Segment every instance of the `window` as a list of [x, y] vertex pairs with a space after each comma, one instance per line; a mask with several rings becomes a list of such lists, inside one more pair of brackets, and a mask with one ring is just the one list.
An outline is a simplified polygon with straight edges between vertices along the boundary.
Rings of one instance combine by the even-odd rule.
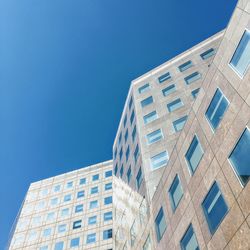
[[49, 220], [50, 221], [55, 219], [55, 212], [49, 212], [47, 215], [47, 220]]
[[250, 167], [249, 169], [250, 156], [249, 151], [250, 153], [250, 132], [248, 128], [246, 128], [242, 134], [236, 145], [231, 153], [229, 157], [229, 159], [238, 177], [243, 185], [244, 186], [246, 185], [249, 180], [250, 176]]
[[122, 178], [124, 170], [123, 164], [120, 169], [120, 177]]
[[86, 178], [81, 178], [79, 184], [79, 185], [83, 185], [86, 184]]
[[185, 124], [188, 117], [189, 116], [186, 116], [182, 117], [174, 121], [173, 124], [175, 131], [177, 132], [182, 130]]
[[171, 203], [171, 204], [173, 211], [175, 211], [183, 195], [183, 192], [179, 177], [176, 175], [171, 186], [169, 190], [169, 195]]
[[51, 228], [47, 228], [45, 229], [44, 229], [43, 233], [43, 237], [47, 237], [51, 235], [52, 231], [52, 229]]
[[96, 174], [92, 176], [92, 181], [96, 181], [99, 180], [99, 174]]
[[58, 233], [61, 233], [66, 232], [66, 224], [60, 224], [62, 225], [58, 225]]
[[97, 220], [97, 216], [91, 216], [93, 217], [89, 217], [88, 220], [88, 225], [91, 225], [96, 224]]
[[146, 136], [147, 140], [147, 143], [150, 144], [151, 144], [155, 142], [160, 141], [163, 137], [161, 129], [157, 129], [159, 130], [156, 130]]
[[197, 240], [195, 234], [193, 230], [192, 224], [190, 224], [187, 230], [182, 238], [180, 242], [181, 248], [183, 250], [199, 250], [199, 246], [197, 242]]
[[129, 102], [129, 110], [130, 110], [133, 104], [133, 100], [132, 95]]
[[130, 120], [131, 126], [134, 120], [135, 115], [134, 110], [133, 110], [130, 117]]
[[169, 112], [172, 112], [176, 110], [184, 105], [180, 98], [177, 99], [167, 104], [167, 107]]
[[181, 72], [182, 72], [188, 69], [193, 66], [192, 60], [191, 62], [190, 60], [184, 63], [178, 67], [180, 71]]
[[130, 149], [128, 145], [126, 152], [126, 161], [127, 163], [130, 153]]
[[127, 120], [127, 115], [126, 114], [123, 121], [123, 125], [125, 128]]
[[171, 77], [171, 76], [169, 72], [166, 73], [162, 75], [158, 78], [159, 83], [163, 83], [165, 81], [172, 78]]
[[113, 189], [112, 188], [112, 182], [108, 183], [106, 183], [105, 186], [105, 191]]
[[134, 153], [134, 157], [135, 163], [136, 163], [139, 156], [139, 147], [137, 143]]
[[64, 242], [57, 242], [55, 245], [54, 250], [63, 250]]
[[105, 197], [104, 200], [104, 205], [107, 205], [112, 203], [112, 196], [108, 196], [110, 197]]
[[166, 229], [167, 225], [166, 226], [166, 221], [164, 215], [163, 208], [161, 207], [155, 220], [156, 235], [157, 237], [158, 242], [160, 241]]
[[63, 217], [69, 215], [69, 208], [65, 208], [61, 210], [61, 216]]
[[84, 191], [79, 191], [77, 194], [77, 198], [79, 198], [84, 197], [85, 193]]
[[131, 166], [130, 166], [127, 172], [127, 178], [128, 184], [130, 182], [131, 178]]
[[228, 208], [226, 203], [221, 192], [217, 183], [218, 182], [215, 182], [210, 189], [203, 202], [202, 201], [202, 206], [209, 228], [212, 235], [216, 230], [219, 225], [222, 221], [228, 210]]
[[72, 188], [73, 186], [73, 181], [71, 181], [67, 183], [67, 188]]
[[118, 166], [117, 163], [114, 170], [114, 174], [117, 175], [118, 170]]
[[81, 226], [82, 220], [78, 220], [78, 221], [73, 222], [73, 229], [77, 229], [82, 227]]
[[88, 233], [86, 242], [87, 244], [94, 243], [96, 240], [96, 233], [91, 233], [93, 234], [89, 234]]
[[152, 157], [151, 158], [151, 166], [153, 170], [161, 167], [167, 164], [169, 157], [167, 152], [165, 151], [162, 152]]
[[143, 117], [144, 123], [145, 124], [147, 124], [157, 119], [158, 117], [157, 113], [155, 112], [157, 111], [154, 111], [148, 114]]
[[136, 177], [136, 182], [138, 190], [139, 189], [141, 185], [143, 179], [141, 167], [140, 168]]
[[198, 94], [200, 90], [200, 88], [196, 88], [198, 89], [194, 89], [191, 93], [192, 97], [195, 99], [196, 99]]
[[151, 250], [151, 241], [150, 236], [149, 234], [143, 246], [143, 250]]
[[104, 213], [104, 221], [107, 221], [112, 220], [112, 211]]
[[128, 137], [128, 130], [127, 128], [124, 136], [125, 142], [126, 144]]
[[210, 57], [214, 55], [215, 54], [215, 50], [212, 48], [210, 48], [210, 49], [206, 51], [201, 54], [200, 55], [203, 60], [205, 60]]
[[186, 154], [185, 155], [186, 160], [188, 164], [191, 174], [193, 175], [195, 171], [198, 166], [198, 165], [202, 158], [204, 153], [197, 136], [195, 135], [192, 141]]
[[79, 204], [81, 205], [77, 205], [75, 208], [75, 213], [82, 212], [83, 210], [83, 204]]
[[184, 78], [185, 81], [187, 85], [188, 85], [200, 79], [201, 78], [201, 74], [199, 72], [195, 72], [190, 75]]
[[164, 96], [167, 96], [176, 91], [175, 84], [173, 84], [163, 89], [162, 92]]
[[110, 171], [106, 171], [105, 174], [105, 178], [111, 177], [112, 175], [112, 170], [108, 170]]
[[48, 250], [48, 246], [46, 245], [47, 246], [43, 246], [38, 249], [40, 250]]
[[109, 230], [104, 230], [103, 233], [103, 240], [111, 239], [112, 237], [112, 229], [107, 229]]
[[92, 187], [91, 190], [91, 194], [94, 194], [98, 193], [98, 186], [94, 186], [96, 187]]
[[140, 95], [141, 94], [148, 91], [149, 89], [150, 91], [150, 87], [149, 83], [146, 84], [140, 87], [139, 87], [138, 91]]
[[60, 187], [60, 185], [56, 185], [54, 188], [54, 192], [59, 192], [60, 190], [61, 185]]
[[98, 207], [98, 202], [96, 199], [95, 201], [91, 201], [90, 204], [90, 209], [93, 209]]
[[123, 153], [123, 148], [121, 148], [119, 153], [120, 161], [122, 159]]
[[141, 107], [144, 108], [146, 106], [151, 105], [149, 104], [153, 103], [153, 98], [154, 97], [150, 96], [145, 99], [141, 101]]
[[68, 194], [64, 196], [64, 202], [67, 202], [71, 200], [71, 194]]
[[242, 77], [244, 76], [248, 69], [250, 64], [250, 31], [248, 30], [246, 30], [243, 35], [240, 41], [232, 58], [230, 62], [230, 64], [237, 73]]
[[134, 142], [136, 135], [136, 126], [134, 126], [132, 133], [132, 138], [133, 142]]
[[71, 239], [70, 244], [70, 248], [77, 247], [79, 246], [80, 242], [80, 238], [79, 237]]
[[221, 89], [217, 89], [213, 97], [205, 114], [213, 129], [215, 130], [218, 126], [222, 118], [228, 107], [229, 103], [225, 96], [224, 95], [220, 90]]

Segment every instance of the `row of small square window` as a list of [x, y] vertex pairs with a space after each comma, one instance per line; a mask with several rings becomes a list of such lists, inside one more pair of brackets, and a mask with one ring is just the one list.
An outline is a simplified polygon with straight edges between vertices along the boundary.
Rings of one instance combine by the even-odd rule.
[[[77, 237], [70, 240], [70, 244], [69, 246], [70, 248], [74, 248], [78, 247], [84, 243], [81, 243], [80, 241], [80, 237]], [[96, 233], [90, 233], [92, 234], [87, 234], [86, 239], [86, 244], [96, 243]], [[103, 231], [103, 240], [113, 239], [112, 238], [112, 229], [108, 229]], [[61, 242], [57, 242], [54, 246], [54, 250], [61, 250], [68, 249], [65, 245], [63, 241], [59, 241]], [[47, 250], [50, 248], [47, 246], [42, 246], [38, 249], [41, 250]]]

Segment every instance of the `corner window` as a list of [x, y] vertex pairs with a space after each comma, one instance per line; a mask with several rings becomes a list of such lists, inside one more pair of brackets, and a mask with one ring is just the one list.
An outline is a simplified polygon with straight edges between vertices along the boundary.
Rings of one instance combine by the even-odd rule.
[[201, 54], [200, 55], [203, 60], [205, 60], [214, 55], [215, 54], [215, 50], [212, 48], [209, 49]]
[[146, 84], [138, 88], [139, 95], [140, 94], [141, 94], [148, 91], [149, 89], [150, 91], [150, 87], [149, 83]]
[[191, 223], [185, 233], [180, 242], [181, 248], [183, 250], [198, 250], [200, 249], [198, 244], [193, 228]]
[[158, 80], [160, 84], [169, 79], [171, 79], [171, 76], [169, 72], [168, 72], [164, 74], [159, 77]]
[[180, 98], [177, 99], [167, 104], [168, 111], [171, 112], [172, 112], [183, 106], [184, 106], [184, 105]]
[[112, 229], [107, 229], [109, 230], [104, 230], [103, 233], [103, 240], [111, 239], [112, 237]]
[[169, 190], [169, 195], [171, 203], [172, 209], [174, 211], [175, 211], [183, 195], [183, 191], [181, 183], [178, 175], [176, 175], [171, 186]]
[[136, 182], [138, 190], [139, 189], [141, 185], [143, 179], [142, 172], [141, 168], [140, 168], [136, 177]]
[[228, 210], [227, 204], [226, 203], [217, 183], [215, 182], [210, 189], [203, 202], [202, 203], [203, 212], [204, 212], [211, 234], [213, 234], [216, 230], [222, 221]]
[[190, 75], [184, 78], [185, 81], [187, 85], [188, 85], [200, 79], [201, 78], [201, 74], [199, 72], [195, 72]]
[[232, 151], [229, 157], [229, 159], [232, 165], [234, 170], [242, 184], [244, 186], [247, 184], [250, 178], [250, 169], [249, 165], [250, 161], [250, 153], [249, 155], [250, 149], [250, 132], [248, 128], [246, 128], [242, 134], [236, 145]]
[[200, 162], [202, 158], [204, 153], [200, 143], [197, 136], [195, 135], [193, 139], [185, 156], [187, 162], [191, 173], [193, 175]]
[[210, 124], [214, 130], [219, 126], [219, 124], [223, 117], [228, 107], [229, 103], [228, 101], [220, 89], [217, 89], [213, 97], [205, 114]]
[[157, 113], [155, 112], [157, 111], [154, 111], [148, 114], [143, 117], [144, 123], [145, 125], [157, 119], [158, 117]]
[[163, 89], [162, 92], [165, 97], [176, 91], [175, 84], [173, 84]]
[[165, 231], [167, 226], [166, 223], [165, 217], [164, 215], [163, 208], [161, 207], [155, 220], [155, 226], [157, 239], [158, 243], [161, 239]]
[[189, 116], [186, 116], [182, 117], [178, 119], [173, 122], [173, 126], [175, 130], [175, 132], [181, 131], [183, 128], [185, 124], [188, 117]]
[[153, 170], [161, 167], [167, 164], [168, 162], [169, 157], [167, 152], [165, 151], [162, 152], [152, 157], [151, 158], [151, 167]]
[[163, 135], [161, 129], [157, 129], [159, 130], [156, 130], [146, 136], [147, 140], [147, 142], [149, 145], [156, 142], [161, 140], [163, 137]]
[[182, 72], [193, 66], [192, 60], [191, 62], [190, 60], [184, 63], [178, 67], [180, 71], [181, 72]]

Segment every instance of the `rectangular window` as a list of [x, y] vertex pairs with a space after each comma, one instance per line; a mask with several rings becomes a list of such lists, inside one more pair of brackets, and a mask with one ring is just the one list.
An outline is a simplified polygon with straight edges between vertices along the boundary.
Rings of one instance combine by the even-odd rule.
[[137, 145], [134, 152], [134, 157], [135, 163], [136, 163], [139, 156], [139, 148], [138, 143]]
[[164, 215], [163, 208], [161, 207], [155, 220], [155, 226], [157, 239], [158, 243], [161, 239], [165, 231], [167, 226], [166, 223], [165, 217]]
[[135, 115], [134, 110], [133, 110], [130, 117], [130, 122], [132, 126], [134, 119]]
[[79, 191], [77, 194], [77, 198], [81, 198], [84, 197], [85, 193], [84, 191]]
[[96, 224], [97, 220], [97, 216], [91, 216], [93, 217], [89, 217], [88, 220], [88, 225], [91, 225]]
[[50, 203], [53, 207], [53, 205], [57, 205], [58, 203], [58, 198], [52, 198]]
[[120, 177], [122, 178], [124, 170], [123, 164], [120, 169]]
[[152, 157], [151, 158], [151, 168], [154, 169], [152, 170], [157, 169], [167, 164], [168, 162], [169, 157], [167, 152], [165, 151], [162, 152]]
[[126, 161], [127, 163], [130, 153], [130, 149], [128, 145], [126, 152]]
[[206, 116], [206, 117], [210, 123], [210, 124], [214, 130], [217, 128], [225, 113], [228, 107], [229, 103], [228, 101], [222, 92], [217, 87], [217, 89], [213, 97], [205, 114]]
[[111, 239], [112, 237], [112, 229], [107, 229], [109, 230], [104, 230], [103, 233], [103, 240]]
[[228, 211], [228, 208], [226, 203], [217, 183], [218, 182], [214, 182], [214, 183], [210, 189], [203, 202], [202, 203], [203, 212], [204, 212], [211, 234], [213, 234], [216, 230], [221, 222]]
[[64, 196], [64, 202], [67, 202], [71, 200], [71, 194], [68, 194]]
[[91, 192], [89, 193], [94, 194], [98, 193], [98, 186], [93, 187], [91, 188]]
[[63, 250], [64, 244], [64, 242], [60, 241], [62, 242], [57, 242], [55, 245], [54, 250]]
[[96, 233], [91, 233], [93, 234], [88, 234], [87, 236], [86, 243], [88, 244], [96, 242]]
[[127, 115], [125, 115], [123, 122], [123, 126], [125, 127], [127, 122]]
[[129, 109], [130, 111], [133, 104], [133, 100], [132, 95], [129, 102]]
[[186, 160], [188, 164], [191, 174], [193, 175], [200, 162], [202, 158], [204, 153], [200, 143], [197, 136], [195, 135], [190, 145], [186, 154], [185, 155]]
[[78, 220], [78, 221], [73, 222], [73, 229], [77, 229], [82, 227], [81, 226], [82, 220]]
[[133, 142], [134, 142], [136, 135], [136, 126], [134, 126], [132, 133], [132, 138]]
[[198, 94], [200, 90], [200, 88], [196, 88], [198, 89], [194, 89], [191, 93], [191, 94], [194, 100], [195, 99], [196, 99]]
[[159, 77], [158, 80], [160, 84], [169, 79], [171, 79], [171, 76], [169, 72], [168, 72], [164, 74]]
[[215, 54], [215, 50], [212, 48], [209, 49], [201, 54], [200, 55], [203, 60], [205, 60], [214, 55]]
[[52, 232], [51, 228], [48, 228], [44, 229], [43, 233], [43, 237], [47, 237], [50, 236]]
[[90, 204], [90, 209], [93, 209], [98, 207], [98, 202], [96, 199], [95, 201], [91, 201]]
[[83, 185], [86, 184], [86, 178], [81, 178], [79, 184], [79, 185]]
[[184, 105], [180, 98], [177, 99], [167, 104], [168, 111], [171, 112], [172, 112], [182, 107], [183, 105], [184, 107]]
[[56, 185], [54, 188], [54, 192], [59, 192], [60, 190], [61, 185], [60, 187], [60, 185]]
[[184, 63], [178, 67], [180, 71], [181, 72], [182, 72], [188, 69], [193, 66], [192, 60], [191, 62], [190, 60]]
[[151, 104], [152, 102], [153, 104], [153, 98], [154, 97], [150, 96], [141, 101], [141, 107], [143, 108]]
[[108, 196], [110, 197], [105, 197], [104, 200], [104, 205], [112, 204], [112, 196]]
[[163, 89], [162, 92], [165, 97], [176, 91], [176, 89], [175, 84], [173, 84]]
[[73, 186], [73, 181], [71, 181], [67, 183], [67, 188], [72, 188]]
[[230, 162], [233, 167], [234, 170], [242, 184], [244, 186], [247, 184], [250, 178], [250, 169], [249, 165], [250, 161], [250, 153], [249, 155], [250, 149], [250, 132], [248, 128], [246, 128], [242, 134], [236, 145], [232, 151], [229, 157]]
[[130, 182], [131, 178], [131, 166], [130, 166], [127, 172], [127, 178], [128, 184]]
[[112, 188], [112, 182], [108, 183], [106, 183], [105, 186], [105, 191], [113, 189]]
[[187, 85], [188, 85], [200, 79], [201, 78], [201, 74], [199, 72], [195, 72], [190, 75], [184, 78], [185, 81]]
[[161, 140], [163, 137], [163, 135], [161, 129], [157, 129], [159, 130], [154, 131], [146, 136], [147, 140], [147, 143], [150, 144], [154, 143]]
[[143, 179], [142, 172], [141, 168], [140, 168], [137, 174], [136, 179], [137, 188], [139, 189], [141, 185]]
[[173, 122], [173, 126], [176, 132], [181, 131], [183, 128], [185, 124], [188, 117], [189, 116], [185, 116], [183, 117], [182, 117], [178, 119]]
[[125, 142], [126, 144], [128, 137], [128, 129], [127, 129], [124, 136]]
[[157, 119], [158, 117], [157, 113], [155, 112], [157, 111], [154, 111], [148, 114], [143, 117], [144, 121], [144, 124], [147, 124]]
[[60, 224], [62, 225], [58, 225], [58, 233], [61, 233], [66, 232], [66, 224]]
[[63, 217], [69, 215], [69, 208], [65, 208], [61, 210], [61, 216]]
[[99, 174], [96, 174], [92, 176], [92, 181], [96, 181], [99, 180]]
[[200, 249], [194, 232], [193, 229], [192, 225], [191, 223], [185, 233], [180, 242], [181, 248], [183, 250], [198, 250]]
[[232, 58], [230, 62], [230, 64], [238, 74], [242, 77], [244, 76], [248, 69], [250, 64], [250, 31], [248, 30], [246, 30], [243, 35], [240, 41]]
[[104, 213], [104, 219], [102, 220], [107, 221], [112, 220], [112, 211]]
[[70, 248], [78, 247], [80, 244], [80, 238], [78, 237], [76, 238], [71, 239], [70, 244]]
[[83, 204], [79, 204], [81, 205], [76, 205], [75, 209], [75, 213], [82, 212], [83, 210]]
[[178, 175], [176, 175], [170, 188], [168, 192], [169, 192], [169, 196], [170, 198], [171, 204], [173, 211], [175, 211], [183, 195], [183, 191], [181, 183]]
[[150, 87], [149, 83], [146, 84], [140, 87], [139, 87], [138, 91], [140, 95], [141, 94], [148, 91], [149, 89], [150, 91]]
[[110, 171], [106, 171], [105, 174], [105, 178], [111, 177], [112, 175], [112, 170], [108, 170]]

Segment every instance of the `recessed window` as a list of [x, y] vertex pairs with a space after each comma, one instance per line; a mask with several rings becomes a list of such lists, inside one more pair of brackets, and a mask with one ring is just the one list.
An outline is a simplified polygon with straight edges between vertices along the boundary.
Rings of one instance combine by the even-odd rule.
[[183, 250], [198, 250], [200, 249], [194, 232], [193, 229], [192, 225], [191, 223], [185, 233], [180, 242], [181, 248]]
[[164, 215], [163, 208], [161, 207], [155, 220], [155, 226], [157, 239], [158, 243], [161, 239], [165, 231], [167, 226], [166, 223], [165, 217]]
[[126, 152], [126, 163], [128, 161], [130, 153], [130, 147], [128, 145]]
[[68, 194], [64, 196], [64, 202], [67, 202], [71, 200], [71, 194]]
[[127, 174], [127, 178], [128, 184], [130, 182], [132, 174], [131, 176], [131, 165], [128, 169]]
[[73, 181], [71, 181], [67, 183], [67, 188], [72, 188], [73, 186]]
[[134, 142], [136, 135], [136, 126], [134, 126], [132, 133], [132, 138], [133, 142]]
[[172, 112], [182, 107], [183, 105], [184, 107], [184, 105], [180, 98], [177, 99], [167, 104], [168, 111], [171, 112]]
[[60, 190], [61, 185], [56, 185], [54, 188], [54, 192], [59, 192]]
[[154, 143], [161, 140], [163, 137], [163, 135], [161, 129], [157, 129], [159, 130], [156, 130], [146, 136], [147, 140], [147, 143], [150, 144]]
[[58, 203], [58, 198], [53, 198], [52, 197], [51, 202], [52, 207], [53, 205], [57, 205]]
[[107, 221], [112, 220], [112, 211], [104, 213], [104, 221]]
[[103, 233], [103, 240], [111, 239], [112, 237], [112, 229], [107, 229], [109, 230], [104, 230]]
[[75, 213], [82, 212], [83, 210], [83, 204], [79, 204], [81, 205], [77, 205], [75, 208]]
[[134, 110], [133, 110], [130, 117], [130, 122], [132, 126], [134, 120], [135, 114]]
[[91, 188], [91, 192], [89, 193], [94, 194], [98, 193], [98, 186], [93, 187]]
[[120, 169], [120, 177], [122, 178], [124, 171], [123, 163]]
[[108, 183], [106, 183], [105, 186], [105, 191], [113, 189], [112, 188], [112, 182]]
[[215, 182], [210, 189], [203, 202], [202, 203], [203, 210], [209, 227], [211, 233], [213, 234], [216, 230], [219, 225], [222, 221], [228, 210], [227, 204], [226, 203], [217, 183]]
[[210, 124], [214, 130], [217, 128], [225, 113], [228, 107], [229, 103], [228, 101], [220, 89], [217, 89], [215, 93], [205, 114]]
[[96, 233], [91, 233], [93, 234], [88, 234], [87, 237], [86, 242], [87, 244], [94, 243], [96, 240]]
[[91, 201], [90, 204], [90, 209], [93, 209], [98, 207], [98, 202], [96, 199], [95, 201]]
[[78, 237], [76, 238], [71, 239], [70, 244], [70, 248], [78, 247], [80, 244], [80, 238]]
[[99, 180], [99, 174], [96, 174], [92, 176], [92, 181], [96, 181]]
[[106, 171], [105, 174], [105, 178], [111, 177], [112, 175], [112, 170], [108, 170], [110, 171]]
[[112, 204], [112, 196], [108, 196], [110, 197], [105, 197], [104, 200], [104, 205]]
[[69, 215], [69, 208], [65, 208], [61, 210], [61, 216], [63, 217]]
[[78, 221], [73, 222], [73, 229], [77, 229], [82, 227], [81, 226], [82, 220], [78, 220]]
[[119, 153], [120, 161], [122, 158], [123, 154], [123, 150], [122, 146]]
[[44, 229], [43, 233], [43, 237], [47, 237], [51, 235], [52, 231], [52, 229], [51, 228], [47, 228], [45, 229]]
[[180, 71], [181, 72], [182, 72], [188, 69], [193, 66], [192, 60], [191, 62], [190, 60], [182, 64], [178, 67]]
[[96, 224], [97, 220], [97, 216], [91, 216], [93, 217], [89, 217], [88, 220], [88, 225], [91, 225]]
[[250, 178], [250, 169], [249, 165], [250, 161], [250, 132], [248, 128], [246, 128], [237, 143], [230, 155], [229, 158], [234, 170], [242, 184], [244, 186], [247, 184]]
[[135, 163], [136, 163], [139, 156], [139, 147], [137, 143], [134, 153], [134, 157]]
[[143, 108], [151, 104], [152, 102], [153, 104], [153, 98], [154, 97], [150, 96], [145, 99], [141, 101], [141, 107]]
[[63, 250], [64, 244], [64, 242], [60, 241], [62, 242], [57, 242], [55, 245], [54, 250]]
[[150, 91], [150, 87], [149, 83], [146, 84], [140, 87], [139, 87], [138, 91], [140, 95], [141, 94], [148, 91], [149, 89]]
[[162, 152], [152, 157], [151, 158], [151, 167], [153, 170], [161, 167], [167, 164], [168, 162], [169, 157], [167, 152], [165, 151]]
[[215, 50], [212, 48], [209, 49], [201, 54], [200, 55], [203, 60], [205, 60], [214, 55], [215, 54]]
[[143, 179], [141, 167], [140, 168], [137, 174], [136, 179], [137, 188], [139, 189], [141, 185]]
[[132, 95], [129, 102], [129, 109], [130, 111], [133, 104], [133, 100]]
[[77, 198], [81, 198], [84, 197], [85, 193], [84, 191], [79, 191], [77, 194]]
[[125, 115], [123, 122], [123, 126], [125, 127], [127, 122], [127, 115]]
[[128, 137], [128, 129], [127, 129], [124, 136], [125, 142], [126, 144]]
[[165, 81], [172, 78], [171, 77], [171, 76], [169, 72], [166, 73], [162, 75], [158, 78], [159, 83], [163, 83]]
[[199, 72], [195, 72], [190, 75], [184, 78], [185, 81], [187, 85], [188, 85], [200, 79], [201, 78], [201, 74]]
[[200, 143], [197, 136], [195, 135], [193, 139], [185, 156], [187, 162], [192, 176], [198, 166], [202, 158], [204, 153]]
[[58, 233], [61, 233], [66, 232], [66, 224], [60, 224], [62, 225], [58, 225]]
[[173, 84], [163, 89], [162, 92], [164, 96], [167, 96], [176, 91], [176, 89], [175, 84]]
[[176, 132], [181, 131], [183, 128], [187, 120], [188, 116], [183, 116], [185, 117], [182, 117], [178, 119], [173, 122], [173, 126]]
[[49, 212], [47, 215], [47, 220], [50, 221], [55, 219], [55, 212]]
[[148, 114], [143, 117], [144, 123], [145, 124], [147, 124], [157, 119], [158, 117], [157, 113], [155, 112], [157, 111], [154, 111]]
[[81, 178], [79, 184], [79, 185], [83, 185], [86, 184], [86, 178]]
[[191, 94], [194, 100], [195, 99], [196, 99], [198, 94], [200, 90], [200, 88], [198, 88], [194, 89], [192, 92], [191, 90]]
[[181, 183], [178, 175], [176, 175], [171, 186], [169, 190], [169, 195], [171, 203], [171, 204], [173, 211], [175, 211], [183, 195], [183, 191]]

